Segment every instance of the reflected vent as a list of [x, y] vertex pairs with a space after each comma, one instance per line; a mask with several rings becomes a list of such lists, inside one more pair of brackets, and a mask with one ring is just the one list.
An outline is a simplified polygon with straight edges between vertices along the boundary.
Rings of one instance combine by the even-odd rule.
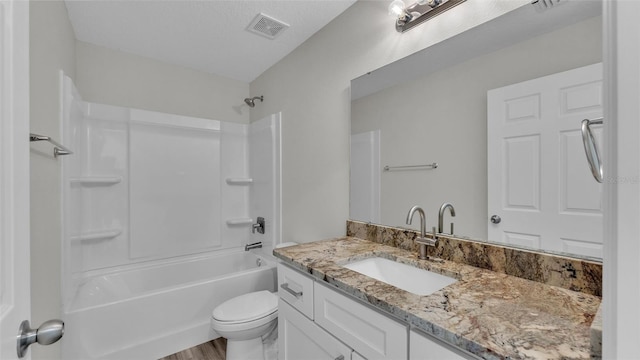
[[565, 2], [564, 0], [533, 0], [532, 3], [537, 11], [540, 12], [544, 11]]
[[247, 30], [256, 34], [266, 37], [270, 39], [274, 39], [277, 37], [285, 30], [290, 26], [267, 15], [260, 13], [254, 19], [247, 28]]

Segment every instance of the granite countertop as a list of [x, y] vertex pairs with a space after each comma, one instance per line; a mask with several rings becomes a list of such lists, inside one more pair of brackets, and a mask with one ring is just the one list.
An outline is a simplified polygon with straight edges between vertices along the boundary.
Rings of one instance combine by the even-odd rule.
[[[599, 297], [449, 261], [436, 259], [419, 260], [415, 253], [389, 246], [353, 237], [343, 237], [298, 245], [274, 250], [274, 255], [290, 266], [333, 286], [421, 330], [478, 356], [489, 359], [590, 359], [590, 327], [601, 301]], [[456, 278], [457, 282], [427, 296], [416, 295], [340, 266], [350, 261], [379, 256]]]

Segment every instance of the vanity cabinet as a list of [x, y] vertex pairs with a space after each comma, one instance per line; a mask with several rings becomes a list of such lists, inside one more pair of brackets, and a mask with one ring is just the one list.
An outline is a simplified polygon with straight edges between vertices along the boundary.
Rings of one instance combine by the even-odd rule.
[[408, 354], [407, 345], [407, 326], [384, 315], [334, 290], [315, 281], [311, 278], [282, 264], [278, 264], [279, 321], [278, 342], [280, 360], [316, 359], [372, 360], [377, 359], [407, 359]]
[[456, 360], [479, 359], [479, 358], [432, 337], [432, 336], [411, 329], [409, 337], [409, 360]]

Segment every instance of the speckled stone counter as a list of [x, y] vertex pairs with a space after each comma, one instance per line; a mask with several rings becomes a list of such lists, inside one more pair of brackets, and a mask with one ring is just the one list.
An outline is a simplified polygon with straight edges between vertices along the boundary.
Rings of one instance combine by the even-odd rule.
[[[342, 237], [273, 250], [274, 255], [290, 266], [310, 275], [347, 293], [393, 316], [471, 353], [487, 359], [587, 359], [591, 358], [590, 335], [590, 326], [600, 304], [600, 298], [595, 296], [454, 262], [435, 259], [431, 260], [419, 260], [414, 252], [352, 237]], [[415, 295], [340, 266], [352, 261], [375, 256], [379, 256], [456, 278], [457, 282], [427, 296]]]

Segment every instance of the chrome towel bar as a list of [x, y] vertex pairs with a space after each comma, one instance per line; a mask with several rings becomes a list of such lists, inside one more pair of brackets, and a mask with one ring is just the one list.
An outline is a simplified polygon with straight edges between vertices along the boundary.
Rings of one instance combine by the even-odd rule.
[[597, 182], [602, 183], [604, 178], [603, 173], [603, 168], [602, 164], [595, 141], [595, 139], [591, 131], [590, 125], [596, 125], [603, 124], [603, 118], [599, 118], [595, 119], [583, 119], [581, 125], [581, 130], [584, 148], [588, 163], [592, 174]]
[[52, 139], [51, 137], [47, 136], [30, 133], [30, 140], [31, 142], [42, 141], [46, 141], [54, 145], [54, 151], [53, 149], [54, 157], [65, 155], [73, 154], [73, 152], [64, 146]]
[[382, 169], [385, 171], [402, 170], [416, 170], [424, 168], [427, 169], [434, 169], [438, 167], [438, 164], [434, 162], [435, 163], [421, 165], [417, 165], [397, 166], [386, 166]]

